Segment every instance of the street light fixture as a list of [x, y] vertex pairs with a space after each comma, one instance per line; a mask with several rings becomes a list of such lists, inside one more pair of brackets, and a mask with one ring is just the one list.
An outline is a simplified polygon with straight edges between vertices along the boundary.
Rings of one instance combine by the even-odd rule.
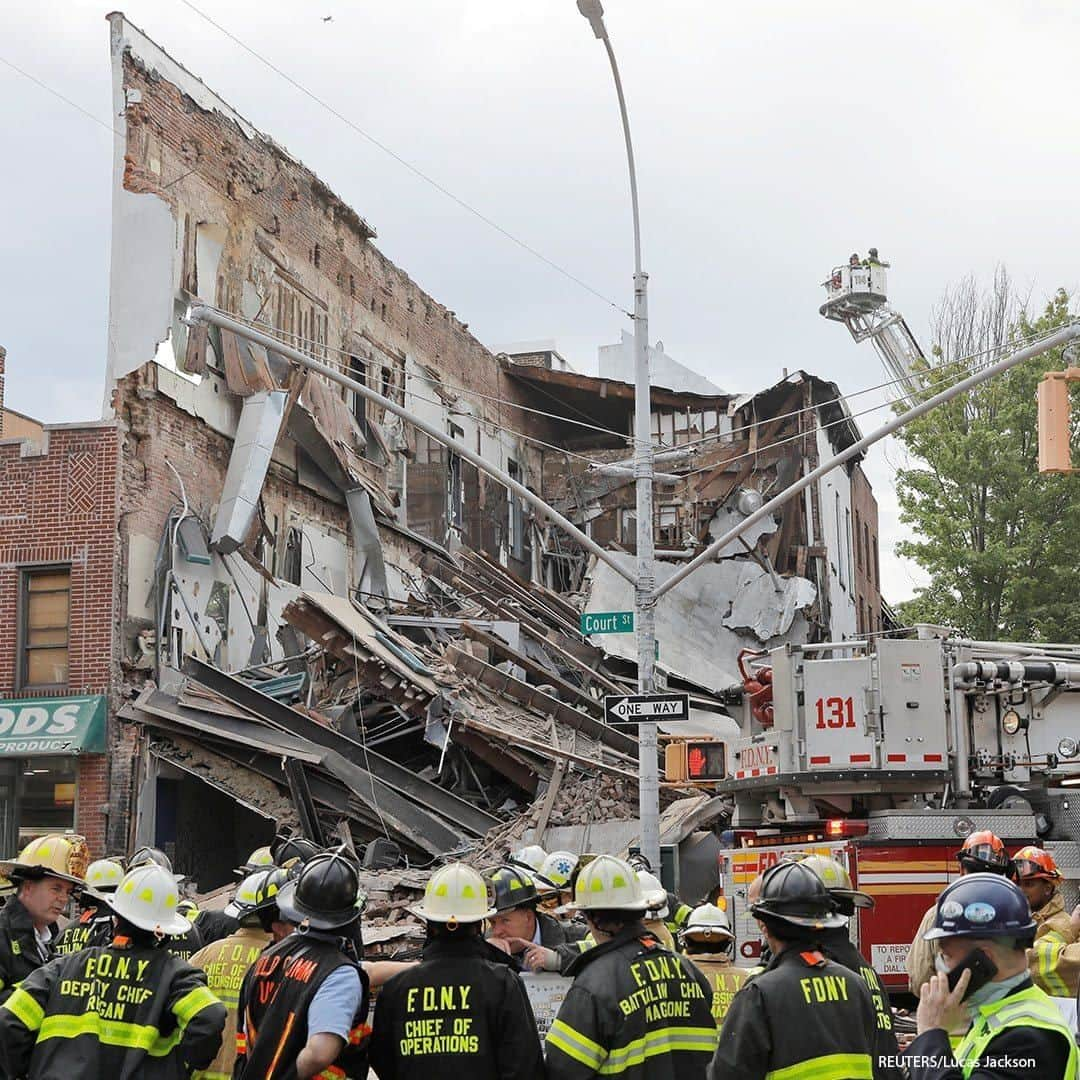
[[[636, 172], [628, 114], [619, 70], [603, 17], [601, 0], [577, 0], [578, 10], [588, 21], [596, 38], [603, 42], [610, 62], [619, 104], [628, 161], [634, 237], [634, 306], [635, 414], [633, 470], [636, 482], [637, 578], [635, 593], [635, 623], [638, 664], [638, 689], [641, 694], [653, 694], [656, 650], [655, 627], [655, 585], [653, 518], [653, 492], [654, 466], [651, 427], [648, 340], [647, 274], [642, 270], [640, 224]], [[655, 723], [642, 723], [639, 727], [639, 789], [640, 849], [654, 867], [659, 867], [659, 784], [657, 746], [657, 729]]]

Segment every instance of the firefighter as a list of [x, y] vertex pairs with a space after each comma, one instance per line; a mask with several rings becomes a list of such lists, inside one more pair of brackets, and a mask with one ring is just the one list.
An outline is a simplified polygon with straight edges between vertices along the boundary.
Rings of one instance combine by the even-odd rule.
[[1035, 984], [1051, 996], [1075, 999], [1080, 985], [1080, 945], [1077, 941], [1078, 926], [1064, 909], [1059, 887], [1062, 877], [1051, 854], [1043, 849], [1028, 845], [1014, 855], [1018, 884], [1028, 900], [1037, 929], [1034, 943], [1028, 952], [1030, 974]]
[[[1055, 1003], [1030, 980], [1025, 948], [1031, 944], [1037, 929], [1022, 889], [999, 874], [975, 873], [953, 882], [939, 895], [934, 926], [927, 933], [941, 948], [938, 972], [922, 989], [916, 1016], [918, 1036], [907, 1051], [911, 1080], [958, 1080], [969, 1077], [990, 1080], [1019, 1077], [1043, 1077], [1047, 1080], [1077, 1080], [1078, 1056], [1073, 1034]], [[954, 1053], [947, 1034], [959, 1012], [966, 1013], [971, 1025]], [[962, 971], [954, 989], [950, 991], [947, 974], [959, 965], [969, 965], [977, 960], [991, 965], [976, 981], [971, 968]]]
[[694, 909], [680, 933], [680, 941], [684, 952], [713, 986], [711, 1003], [713, 1017], [719, 1027], [722, 1023], [732, 1000], [747, 978], [748, 970], [737, 966], [733, 960], [734, 936], [726, 910], [715, 904], [706, 904]]
[[[667, 905], [669, 913], [665, 920], [668, 930], [677, 942], [679, 932], [686, 924], [694, 908], [682, 901], [675, 893], [666, 890]], [[645, 871], [652, 874], [653, 870], [650, 862], [644, 854], [635, 851], [628, 859], [629, 864], [637, 871]]]
[[[1009, 876], [1014, 875], [1014, 869], [1001, 839], [988, 829], [968, 834], [960, 850], [956, 855], [962, 875], [980, 872], [987, 872]], [[905, 964], [910, 992], [918, 997], [922, 985], [928, 981], [934, 973], [938, 950], [934, 941], [926, 938], [926, 933], [933, 927], [936, 914], [936, 903], [925, 912], [908, 952]]]
[[260, 870], [268, 869], [276, 865], [270, 846], [266, 845], [257, 848], [252, 851], [243, 865], [236, 871], [246, 877]]
[[540, 897], [540, 905], [542, 909], [552, 911], [563, 906], [572, 899], [575, 877], [578, 871], [580, 861], [578, 855], [562, 849], [549, 854], [535, 877]]
[[1073, 941], [1075, 936], [1069, 915], [1065, 910], [1059, 887], [1062, 880], [1062, 876], [1051, 853], [1038, 847], [1029, 845], [1019, 850], [1013, 857], [1017, 883], [1027, 898], [1037, 928], [1036, 943], [1048, 935], [1057, 935], [1063, 944]]
[[820, 878], [801, 862], [782, 861], [765, 872], [759, 898], [751, 909], [769, 944], [772, 957], [764, 971], [746, 984], [730, 1004], [720, 1036], [718, 1049], [708, 1072], [709, 1080], [761, 1080], [765, 1077], [818, 1078], [822, 1080], [870, 1080], [874, 1075], [874, 1033], [877, 1022], [869, 991], [861, 977], [825, 957], [819, 943], [822, 932], [846, 924]]
[[53, 944], [58, 936], [58, 920], [63, 914], [74, 891], [81, 889], [89, 860], [87, 847], [83, 836], [48, 834], [28, 844], [13, 862], [0, 866], [0, 871], [13, 882], [17, 890], [0, 911], [0, 1004], [10, 995], [14, 986], [43, 964], [53, 958]]
[[[198, 927], [185, 920], [185, 929], [171, 933], [165, 943], [167, 949], [183, 960], [188, 960], [205, 944]], [[158, 848], [145, 846], [136, 850], [128, 861], [128, 871], [147, 865], [157, 865], [171, 875], [177, 884], [184, 880], [184, 875], [174, 873], [172, 863], [168, 856]]]
[[899, 1049], [888, 995], [880, 975], [852, 943], [848, 922], [858, 910], [870, 910], [876, 903], [867, 893], [855, 889], [847, 870], [839, 861], [827, 856], [814, 854], [800, 860], [820, 878], [845, 921], [844, 925], [820, 931], [818, 941], [825, 956], [863, 978], [870, 992], [876, 1016], [875, 1060], [878, 1064], [874, 1072], [877, 1078], [898, 1078], [902, 1075], [899, 1064], [883, 1066], [883, 1062], [898, 1062]]
[[668, 902], [668, 894], [659, 879], [648, 870], [638, 870], [637, 874], [647, 906], [643, 922], [647, 930], [654, 935], [663, 947], [671, 951], [677, 951], [677, 945], [668, 924], [670, 913]]
[[541, 872], [548, 853], [541, 846], [533, 844], [509, 853], [507, 860], [508, 865], [521, 867], [531, 874], [537, 874]]
[[54, 955], [65, 955], [93, 945], [107, 945], [113, 938], [113, 915], [108, 903], [124, 875], [124, 868], [118, 860], [104, 859], [90, 863], [85, 876], [86, 888], [81, 896], [82, 910], [78, 920], [70, 923], [55, 941]]
[[302, 865], [323, 851], [316, 843], [302, 836], [298, 837], [280, 835], [275, 840], [270, 849], [274, 865], [288, 869], [296, 865]]
[[539, 944], [547, 948], [554, 948], [567, 942], [568, 935], [562, 924], [552, 916], [537, 910], [538, 896], [534, 879], [518, 867], [502, 867], [487, 876], [487, 880], [493, 890], [495, 913], [490, 922], [490, 937], [495, 943], [506, 942], [512, 955], [519, 955], [528, 944]]
[[489, 904], [486, 883], [476, 871], [457, 862], [438, 869], [428, 881], [422, 901], [410, 911], [427, 924], [427, 938], [420, 963], [391, 979], [380, 993], [370, 1061], [380, 1080], [429, 1080], [434, 1077], [467, 1076], [469, 1080], [540, 1080], [544, 1075], [542, 1052], [532, 1009], [520, 979], [508, 966], [491, 962], [482, 935], [483, 922], [497, 913]]
[[599, 855], [582, 869], [575, 886], [575, 904], [584, 914], [597, 945], [583, 954], [569, 968], [574, 980], [546, 1039], [547, 1069], [549, 1080], [580, 1080], [600, 1074], [635, 1080], [689, 1080], [701, 1077], [716, 1046], [717, 1034], [712, 1012], [712, 986], [690, 962], [662, 946], [641, 922], [648, 906], [637, 875], [627, 863], [609, 855]]
[[276, 895], [277, 908], [298, 929], [264, 951], [245, 977], [239, 997], [236, 1080], [277, 1080], [288, 1077], [310, 1078], [322, 1073], [343, 1078], [366, 1077], [368, 1028], [365, 1022], [369, 1006], [368, 981], [360, 966], [358, 948], [361, 909], [358, 869], [339, 849], [321, 853], [304, 864], [295, 878], [287, 879]]
[[220, 1046], [227, 1011], [207, 987], [205, 975], [171, 953], [162, 943], [167, 935], [181, 932], [177, 887], [173, 876], [158, 865], [144, 865], [126, 873], [112, 900], [117, 935], [108, 946], [93, 946], [49, 962], [29, 975], [0, 1008], [0, 1075], [46, 1080], [57, 1077], [156, 1080], [173, 1080], [210, 1063]]
[[228, 1013], [222, 1044], [214, 1060], [206, 1069], [193, 1074], [193, 1080], [220, 1080], [224, 1077], [231, 1077], [236, 1056], [236, 1038], [240, 988], [247, 972], [271, 941], [271, 934], [263, 929], [261, 913], [270, 903], [276, 907], [276, 895], [288, 876], [285, 871], [273, 867], [256, 871], [242, 880], [226, 910], [237, 920], [238, 928], [233, 934], [205, 946], [192, 956], [191, 964], [206, 973], [209, 988], [227, 1009]]

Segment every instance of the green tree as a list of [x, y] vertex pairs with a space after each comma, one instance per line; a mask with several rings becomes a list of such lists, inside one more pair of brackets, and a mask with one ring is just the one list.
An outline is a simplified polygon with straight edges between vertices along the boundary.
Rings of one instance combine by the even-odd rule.
[[[1080, 641], [1080, 477], [1042, 475], [1038, 473], [1037, 384], [1045, 372], [1067, 366], [1060, 349], [1019, 365], [908, 426], [898, 436], [908, 453], [910, 466], [896, 473], [901, 519], [911, 536], [896, 546], [897, 553], [915, 560], [929, 575], [930, 584], [899, 608], [905, 622], [922, 621], [950, 625], [978, 640]], [[997, 360], [1022, 342], [1073, 321], [1067, 292], [1058, 290], [1036, 318], [1016, 296], [1007, 274], [999, 269], [990, 292], [982, 293], [972, 278], [950, 291], [934, 314], [932, 359], [917, 374], [921, 395], [929, 396], [963, 375], [972, 366]]]

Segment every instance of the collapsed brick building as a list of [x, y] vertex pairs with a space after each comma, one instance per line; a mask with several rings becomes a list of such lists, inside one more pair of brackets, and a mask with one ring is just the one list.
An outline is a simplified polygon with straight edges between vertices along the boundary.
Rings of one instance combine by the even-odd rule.
[[[116, 126], [105, 420], [98, 436], [115, 457], [115, 501], [100, 519], [108, 537], [115, 602], [109, 610], [93, 686], [108, 694], [108, 798], [93, 838], [115, 852], [146, 841], [164, 846], [194, 875], [215, 883], [280, 824], [313, 826], [312, 814], [347, 822], [358, 842], [383, 834], [419, 856], [477, 843], [486, 828], [534, 800], [528, 820], [549, 823], [560, 783], [598, 777], [634, 797], [636, 740], [603, 725], [601, 696], [633, 686], [634, 654], [628, 634], [589, 643], [577, 631], [578, 610], [626, 600], [623, 582], [481, 470], [381, 407], [229, 331], [188, 325], [189, 305], [206, 303], [341, 371], [435, 426], [556, 506], [620, 558], [632, 558], [632, 482], [594, 475], [588, 467], [629, 457], [633, 388], [622, 379], [579, 376], [549, 354], [496, 355], [376, 247], [374, 228], [274, 140], [262, 133], [120, 14], [109, 15]], [[733, 659], [740, 648], [854, 636], [880, 629], [875, 503], [856, 464], [827, 478], [804, 499], [661, 606], [661, 678], [693, 692], [696, 711], [721, 726], [740, 689]], [[658, 490], [655, 526], [662, 574], [699, 550], [743, 502], [779, 488], [858, 434], [834, 384], [800, 373], [752, 396], [658, 387], [653, 392], [654, 440], [660, 450], [693, 449]], [[191, 840], [210, 831], [220, 850], [208, 855]], [[103, 759], [84, 787], [106, 782]], [[291, 756], [304, 776], [282, 770]]]

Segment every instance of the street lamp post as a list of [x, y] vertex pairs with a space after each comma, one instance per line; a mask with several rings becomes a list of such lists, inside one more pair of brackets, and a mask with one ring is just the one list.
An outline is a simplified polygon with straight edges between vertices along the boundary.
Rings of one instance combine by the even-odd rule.
[[[620, 74], [603, 18], [603, 8], [600, 0], [577, 0], [578, 9], [589, 22], [595, 36], [604, 43], [613, 74], [621, 116], [628, 160], [634, 236], [634, 315], [635, 401], [634, 453], [633, 469], [636, 482], [637, 574], [634, 611], [638, 662], [638, 689], [641, 694], [654, 692], [654, 668], [656, 656], [654, 543], [653, 526], [653, 461], [648, 354], [647, 274], [642, 270], [640, 225], [636, 173], [629, 121]], [[639, 806], [641, 851], [659, 871], [659, 785], [656, 723], [641, 723], [639, 727]]]

